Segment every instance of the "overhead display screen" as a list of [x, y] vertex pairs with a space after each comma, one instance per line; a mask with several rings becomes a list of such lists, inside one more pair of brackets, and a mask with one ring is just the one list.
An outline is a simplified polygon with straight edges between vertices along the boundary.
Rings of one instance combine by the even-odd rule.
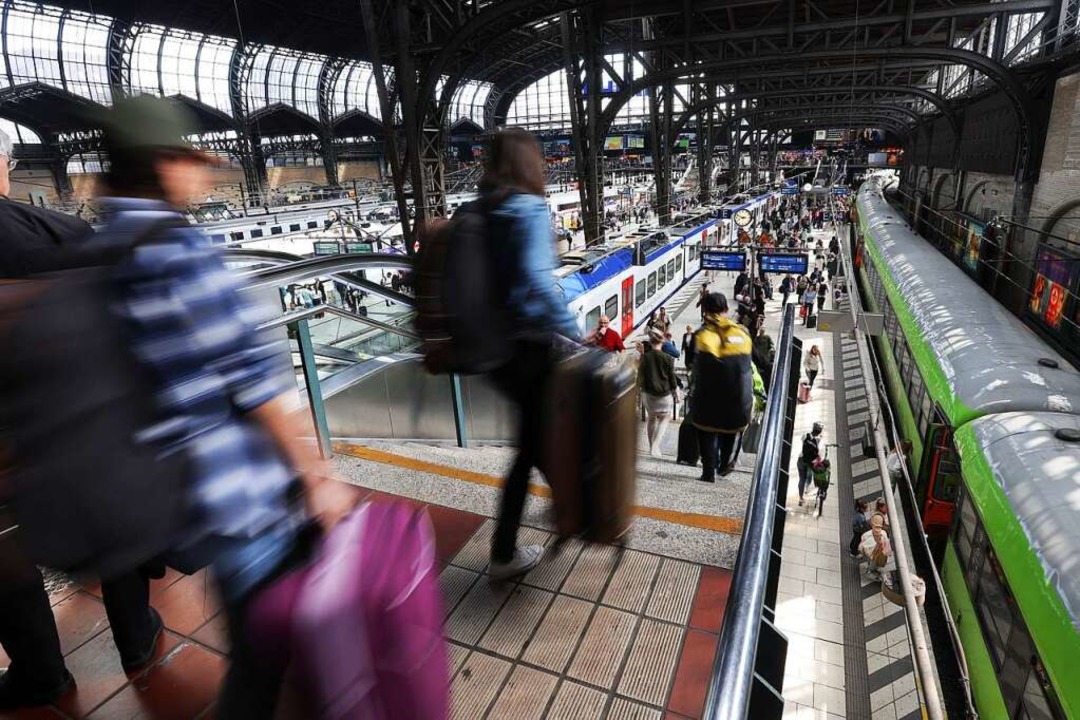
[[802, 275], [807, 274], [809, 265], [808, 254], [802, 253], [763, 253], [758, 253], [758, 265], [760, 272], [779, 273], [788, 273]]
[[746, 270], [746, 257], [745, 253], [737, 251], [703, 250], [701, 254], [702, 269], [709, 270], [742, 271]]
[[331, 255], [340, 253], [340, 244], [336, 241], [317, 241], [313, 243], [313, 250], [315, 255]]
[[611, 136], [606, 138], [604, 146], [605, 150], [622, 150], [624, 147], [624, 136]]

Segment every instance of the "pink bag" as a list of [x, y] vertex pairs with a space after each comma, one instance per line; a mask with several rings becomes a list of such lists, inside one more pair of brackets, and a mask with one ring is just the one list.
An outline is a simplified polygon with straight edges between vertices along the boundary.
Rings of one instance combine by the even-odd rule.
[[314, 715], [324, 720], [387, 720], [401, 718], [446, 719], [449, 715], [448, 659], [442, 632], [443, 607], [436, 574], [434, 536], [426, 512], [404, 503], [365, 503], [339, 524], [325, 539], [307, 568], [288, 574], [256, 597], [252, 604], [249, 629], [257, 648], [271, 661], [284, 664], [291, 661], [313, 704]]
[[798, 390], [798, 402], [803, 403], [809, 402], [811, 398], [810, 386], [804, 382], [800, 382]]

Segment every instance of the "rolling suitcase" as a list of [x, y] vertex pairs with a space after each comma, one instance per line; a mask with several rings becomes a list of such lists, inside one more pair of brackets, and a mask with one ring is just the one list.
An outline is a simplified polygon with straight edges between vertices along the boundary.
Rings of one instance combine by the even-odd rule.
[[803, 403], [809, 402], [811, 398], [810, 387], [806, 382], [800, 382], [798, 392], [798, 402]]
[[551, 487], [557, 531], [563, 538], [583, 534], [593, 540], [610, 541], [619, 538], [629, 529], [635, 496], [635, 473], [638, 427], [636, 418], [638, 402], [633, 373], [624, 361], [611, 362], [606, 353], [583, 348], [557, 364], [549, 389], [547, 426], [540, 467]]
[[693, 425], [688, 414], [684, 414], [684, 419], [680, 425], [679, 429], [677, 453], [677, 463], [694, 466], [698, 464], [700, 453], [696, 428]]
[[817, 322], [817, 314], [812, 314], [807, 316], [806, 320], [805, 327], [810, 328], [816, 328]]

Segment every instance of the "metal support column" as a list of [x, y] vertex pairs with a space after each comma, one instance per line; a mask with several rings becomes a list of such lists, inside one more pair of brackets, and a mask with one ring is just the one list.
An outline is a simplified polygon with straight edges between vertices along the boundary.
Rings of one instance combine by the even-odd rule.
[[463, 396], [460, 376], [456, 373], [450, 374], [451, 392], [451, 397], [453, 409], [456, 434], [458, 447], [467, 448], [469, 444]]
[[396, 44], [396, 81], [401, 101], [402, 120], [405, 131], [405, 157], [411, 181], [414, 217], [413, 226], [407, 232], [403, 229], [407, 252], [413, 254], [413, 245], [429, 214], [422, 157], [424, 150], [420, 141], [422, 119], [418, 118], [419, 110], [417, 103], [417, 76], [412, 53], [410, 8], [408, 2], [396, 2], [392, 11], [393, 19], [392, 26]]
[[583, 44], [583, 59], [586, 91], [583, 96], [585, 111], [585, 126], [588, 143], [585, 148], [586, 168], [579, 168], [586, 191], [588, 206], [583, 208], [583, 219], [585, 224], [586, 244], [603, 241], [602, 225], [604, 214], [604, 184], [602, 147], [604, 139], [600, 134], [603, 39], [597, 6], [590, 6], [581, 12], [584, 27], [581, 37]]
[[265, 164], [258, 138], [253, 136], [248, 120], [247, 87], [254, 59], [259, 48], [240, 44], [234, 51], [230, 61], [229, 76], [230, 103], [232, 108], [236, 134], [235, 153], [240, 162], [243, 172], [249, 207], [257, 205], [264, 196], [267, 180]]
[[381, 58], [378, 31], [372, 0], [360, 0], [361, 11], [365, 32], [367, 46], [371, 54], [372, 70], [380, 106], [380, 113], [384, 129], [386, 154], [390, 167], [397, 205], [402, 225], [403, 234], [407, 247], [411, 247], [412, 231], [404, 188], [406, 172], [399, 151], [394, 119], [395, 109], [386, 80], [385, 68]]
[[321, 385], [318, 374], [312, 342], [307, 320], [299, 320], [294, 324], [300, 353], [301, 365], [305, 383], [305, 389], [307, 397], [317, 444], [322, 459], [329, 459], [332, 455], [330, 437], [325, 408], [321, 392]]

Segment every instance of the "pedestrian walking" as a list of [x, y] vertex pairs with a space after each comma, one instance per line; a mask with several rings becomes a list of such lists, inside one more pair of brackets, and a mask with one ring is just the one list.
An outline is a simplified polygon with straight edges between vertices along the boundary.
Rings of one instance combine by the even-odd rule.
[[812, 481], [812, 474], [813, 464], [820, 455], [820, 447], [824, 426], [819, 422], [814, 422], [810, 433], [806, 434], [803, 438], [800, 455], [797, 461], [799, 506], [803, 506], [805, 489]]
[[647, 433], [650, 456], [661, 457], [661, 443], [676, 402], [678, 385], [674, 368], [674, 359], [667, 353], [662, 351], [663, 335], [655, 328], [649, 331], [650, 350], [642, 355], [638, 369], [638, 385], [647, 416]]
[[804, 361], [804, 369], [806, 372], [808, 380], [808, 384], [812, 390], [817, 376], [823, 367], [823, 359], [818, 345], [812, 345]]

